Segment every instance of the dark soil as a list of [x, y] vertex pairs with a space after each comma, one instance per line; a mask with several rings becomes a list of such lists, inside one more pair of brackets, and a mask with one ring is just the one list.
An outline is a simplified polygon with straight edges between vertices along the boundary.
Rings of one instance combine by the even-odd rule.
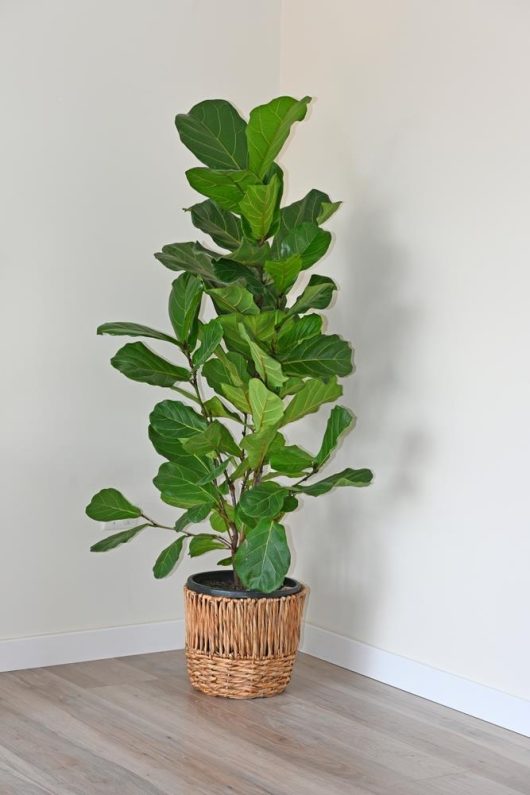
[[[209, 578], [207, 579], [201, 579], [201, 583], [211, 588], [241, 592], [247, 590], [241, 585], [235, 585], [233, 578], [219, 579]], [[279, 590], [287, 590], [289, 586], [282, 586]]]

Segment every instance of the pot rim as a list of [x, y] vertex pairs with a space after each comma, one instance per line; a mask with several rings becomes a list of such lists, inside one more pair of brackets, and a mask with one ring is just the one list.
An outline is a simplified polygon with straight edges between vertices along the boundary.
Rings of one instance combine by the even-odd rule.
[[230, 579], [233, 575], [232, 569], [228, 571], [214, 571], [200, 572], [189, 576], [186, 583], [188, 589], [195, 592], [212, 596], [239, 599], [254, 598], [252, 599], [280, 598], [293, 595], [299, 593], [303, 588], [303, 584], [294, 579], [287, 576], [284, 580], [284, 588], [269, 593], [253, 590], [235, 590], [228, 588], [223, 588], [210, 586], [204, 581], [213, 576], [216, 580]]

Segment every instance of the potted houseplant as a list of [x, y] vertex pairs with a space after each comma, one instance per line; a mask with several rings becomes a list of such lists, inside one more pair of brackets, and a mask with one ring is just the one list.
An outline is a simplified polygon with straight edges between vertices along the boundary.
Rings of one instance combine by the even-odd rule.
[[[153, 565], [156, 579], [171, 573], [186, 546], [191, 557], [215, 551], [220, 569], [190, 577], [185, 588], [187, 661], [192, 684], [207, 693], [242, 698], [281, 693], [289, 681], [298, 643], [305, 587], [286, 577], [291, 560], [283, 522], [303, 498], [313, 499], [341, 486], [367, 486], [373, 478], [369, 469], [348, 469], [318, 479], [342, 436], [355, 422], [349, 410], [337, 404], [331, 409], [317, 453], [287, 443], [285, 435], [288, 425], [341, 398], [339, 379], [352, 373], [352, 350], [346, 340], [324, 332], [321, 311], [330, 305], [336, 286], [329, 276], [305, 273], [327, 252], [332, 236], [322, 226], [340, 206], [319, 190], [312, 190], [303, 198], [282, 208], [283, 171], [275, 161], [294, 123], [305, 118], [310, 98], [280, 97], [252, 110], [247, 123], [227, 100], [205, 100], [175, 119], [181, 141], [204, 165], [187, 170], [188, 183], [205, 198], [188, 209], [192, 223], [214, 243], [185, 242], [166, 245], [154, 256], [168, 269], [177, 273], [168, 301], [172, 334], [129, 322], [105, 323], [97, 333], [154, 339], [168, 345], [169, 359], [161, 356], [139, 340], [124, 345], [111, 360], [112, 366], [131, 379], [171, 390], [175, 394], [157, 403], [150, 416], [149, 437], [157, 452], [165, 459], [153, 481], [165, 503], [183, 510], [169, 530], [170, 542]], [[96, 521], [134, 520], [133, 525], [94, 544], [94, 552], [111, 550], [151, 527], [165, 527], [112, 487], [95, 494], [85, 512]], [[214, 317], [203, 319], [208, 304]]]

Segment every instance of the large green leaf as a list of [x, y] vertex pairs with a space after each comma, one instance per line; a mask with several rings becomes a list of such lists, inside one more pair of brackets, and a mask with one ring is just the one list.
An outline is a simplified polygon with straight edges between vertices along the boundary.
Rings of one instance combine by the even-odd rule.
[[241, 581], [246, 588], [267, 593], [281, 588], [290, 565], [290, 553], [284, 527], [279, 523], [267, 518], [262, 518], [254, 528], [249, 529], [243, 542], [239, 548], [234, 558], [234, 567]]
[[340, 472], [328, 477], [309, 486], [298, 486], [292, 487], [296, 491], [312, 496], [319, 496], [328, 492], [335, 487], [353, 486], [362, 487], [369, 485], [373, 478], [372, 472], [368, 469], [363, 469], [355, 470], [350, 468], [346, 468]]
[[317, 225], [310, 222], [305, 222], [291, 229], [290, 232], [283, 237], [279, 238], [279, 242], [273, 246], [273, 254], [282, 258], [286, 258], [296, 254], [300, 256], [302, 269], [306, 269], [319, 260], [327, 251], [331, 242], [331, 234], [324, 230], [320, 229]]
[[202, 533], [196, 535], [190, 540], [189, 549], [189, 553], [190, 557], [194, 557], [199, 556], [213, 550], [224, 549], [227, 547], [220, 538], [212, 534]]
[[340, 438], [346, 430], [353, 426], [355, 419], [351, 412], [343, 406], [335, 406], [330, 413], [322, 442], [321, 447], [315, 458], [315, 464], [319, 469], [326, 462], [337, 445]]
[[214, 170], [206, 168], [196, 167], [186, 171], [186, 176], [191, 187], [200, 193], [215, 201], [223, 209], [239, 211], [239, 204], [243, 198], [248, 187], [259, 182], [252, 172], [245, 170], [240, 171], [226, 170]]
[[111, 365], [132, 380], [163, 387], [170, 387], [179, 382], [189, 381], [190, 375], [189, 370], [176, 365], [157, 355], [141, 342], [125, 344], [111, 359]]
[[166, 439], [175, 439], [179, 441], [190, 437], [204, 430], [207, 425], [206, 420], [190, 407], [180, 401], [166, 400], [156, 405], [150, 415], [150, 424], [156, 432]]
[[251, 407], [248, 398], [247, 390], [242, 387], [236, 387], [229, 384], [225, 383], [221, 385], [221, 393], [240, 411], [244, 413], [251, 413]]
[[226, 287], [216, 288], [207, 291], [220, 314], [229, 314], [233, 313], [248, 314], [258, 314], [259, 310], [251, 293], [246, 289], [239, 285], [231, 285]]
[[318, 379], [311, 379], [307, 380], [299, 391], [294, 396], [288, 405], [285, 410], [282, 424], [284, 425], [293, 422], [310, 413], [316, 412], [323, 403], [334, 401], [342, 395], [342, 388], [337, 382], [336, 377], [324, 382]]
[[298, 476], [304, 473], [306, 469], [311, 469], [313, 464], [312, 456], [296, 445], [286, 446], [273, 453], [270, 457], [269, 461], [270, 465], [276, 472], [289, 476]]
[[193, 349], [197, 338], [198, 322], [198, 317], [201, 301], [203, 288], [201, 280], [192, 273], [185, 272], [173, 281], [168, 308], [170, 320], [178, 340], [182, 343], [186, 343], [189, 349]]
[[263, 178], [286, 141], [293, 123], [304, 119], [307, 111], [307, 105], [311, 101], [311, 97], [304, 97], [301, 101], [285, 96], [275, 99], [264, 105], [259, 106], [251, 111], [246, 131], [249, 159], [248, 163], [249, 167], [258, 177]]
[[241, 447], [246, 451], [249, 465], [253, 469], [260, 467], [265, 460], [268, 451], [277, 434], [276, 428], [272, 427], [265, 427], [258, 432], [247, 434], [241, 441]]
[[184, 512], [175, 523], [174, 527], [176, 531], [181, 531], [191, 524], [199, 523], [207, 518], [211, 509], [209, 505], [197, 505]]
[[340, 200], [335, 202], [322, 202], [320, 210], [316, 220], [318, 224], [323, 224], [338, 210], [342, 203]]
[[223, 334], [223, 326], [217, 319], [213, 319], [203, 326], [201, 332], [201, 345], [195, 352], [193, 356], [193, 367], [197, 368], [204, 364], [212, 355], [221, 342]]
[[263, 482], [244, 492], [240, 500], [240, 505], [243, 512], [250, 517], [275, 517], [281, 510], [284, 498], [287, 496], [287, 490], [274, 482]]
[[322, 316], [315, 314], [309, 314], [302, 317], [293, 316], [288, 318], [282, 325], [276, 341], [276, 350], [279, 355], [291, 349], [294, 345], [303, 340], [320, 334], [322, 326]]
[[135, 337], [139, 336], [156, 339], [176, 344], [176, 340], [170, 336], [146, 326], [140, 324], [128, 322], [111, 322], [100, 325], [97, 329], [97, 334], [102, 335], [127, 336]]
[[273, 177], [271, 181], [266, 185], [252, 185], [247, 188], [245, 195], [240, 203], [239, 208], [241, 213], [249, 225], [253, 235], [258, 241], [262, 241], [266, 238], [271, 227], [277, 206], [279, 189], [280, 185], [277, 178]]
[[117, 490], [113, 488], [106, 488], [95, 494], [86, 509], [86, 514], [91, 518], [97, 521], [106, 522], [125, 519], [137, 518], [142, 515], [141, 509], [131, 503]]
[[204, 402], [204, 407], [210, 417], [214, 418], [218, 417], [230, 419], [242, 424], [242, 419], [240, 415], [230, 410], [217, 396], [213, 396], [213, 397]]
[[266, 262], [264, 268], [272, 279], [277, 292], [280, 295], [286, 293], [290, 287], [294, 284], [299, 274], [302, 267], [302, 261], [298, 253], [281, 260], [271, 260]]
[[267, 388], [261, 380], [253, 378], [249, 382], [249, 400], [252, 410], [254, 425], [258, 432], [263, 428], [277, 425], [283, 417], [283, 403], [281, 399]]
[[160, 579], [169, 575], [174, 568], [180, 557], [185, 536], [181, 536], [161, 552], [156, 561], [153, 568], [153, 573], [156, 579]]
[[232, 455], [238, 456], [240, 451], [229, 431], [226, 427], [216, 420], [213, 420], [204, 431], [187, 439], [183, 442], [183, 446], [186, 451], [195, 455], [203, 455], [214, 451], [219, 452], [223, 452]]
[[180, 461], [186, 453], [182, 445], [182, 442], [177, 438], [170, 438], [163, 436], [151, 426], [149, 426], [148, 431], [149, 438], [157, 452], [165, 458], [171, 461]]
[[[244, 358], [238, 353], [231, 351], [226, 354], [219, 348], [217, 350], [217, 358], [213, 358], [207, 361], [202, 369], [202, 374], [206, 378], [208, 385], [220, 395], [224, 395], [224, 385], [228, 384], [236, 387], [240, 387], [247, 383], [250, 378]], [[218, 358], [220, 353], [224, 356], [222, 360]]]
[[243, 324], [239, 323], [239, 328], [241, 336], [245, 339], [248, 344], [253, 362], [260, 377], [272, 388], [278, 388], [285, 382], [286, 378], [283, 374], [281, 364], [270, 356], [256, 343], [249, 336]]
[[163, 245], [161, 252], [155, 253], [155, 258], [172, 271], [187, 271], [203, 278], [207, 281], [214, 284], [223, 284], [222, 280], [216, 275], [212, 263], [212, 253], [196, 242], [186, 242]]
[[198, 484], [198, 470], [191, 465], [191, 455], [189, 460], [185, 466], [175, 462], [167, 462], [161, 465], [158, 474], [153, 481], [154, 485], [159, 489], [163, 501], [177, 507], [188, 508], [198, 505], [214, 505], [217, 499], [217, 492], [212, 483]]
[[270, 256], [270, 247], [268, 243], [258, 243], [245, 237], [241, 241], [239, 246], [225, 257], [238, 263], [252, 266], [257, 265], [262, 265]]
[[191, 109], [188, 114], [178, 114], [174, 120], [182, 143], [202, 162], [211, 168], [228, 169], [243, 169], [247, 167], [248, 160], [245, 122], [230, 103], [221, 99], [201, 101]]
[[[260, 346], [270, 352], [273, 339], [276, 333], [276, 326], [279, 321], [280, 310], [262, 310], [257, 314], [251, 314], [242, 315], [238, 313], [234, 313], [220, 317], [224, 330], [224, 339], [228, 348], [239, 353], [248, 360], [250, 352], [247, 340], [249, 335], [254, 339], [259, 341]], [[247, 336], [241, 336], [240, 325], [241, 323], [247, 332]]]
[[295, 346], [288, 352], [283, 354], [279, 357], [284, 371], [287, 375], [302, 376], [313, 376], [319, 378], [327, 378], [334, 375], [345, 376], [352, 372], [353, 368], [352, 359], [352, 350], [349, 344], [337, 335], [319, 335], [302, 341]]
[[301, 295], [289, 310], [289, 314], [303, 313], [312, 308], [322, 309], [327, 307], [331, 302], [334, 290], [336, 290], [336, 284], [328, 277], [316, 275], [312, 275], [307, 286]]
[[240, 219], [234, 214], [224, 210], [211, 200], [206, 200], [202, 202], [194, 205], [190, 209], [193, 225], [209, 235], [217, 244], [223, 248], [231, 250], [237, 249], [240, 245], [243, 237]]
[[275, 244], [278, 244], [291, 230], [305, 222], [316, 224], [320, 223], [318, 219], [321, 215], [324, 205], [331, 203], [328, 195], [316, 189], [312, 189], [304, 198], [282, 208], [280, 215], [280, 225], [275, 237]]
[[150, 526], [147, 522], [134, 528], [122, 531], [107, 537], [96, 543], [90, 547], [90, 551], [95, 552], [100, 552], [107, 551], [127, 542], [137, 535], [143, 528]]

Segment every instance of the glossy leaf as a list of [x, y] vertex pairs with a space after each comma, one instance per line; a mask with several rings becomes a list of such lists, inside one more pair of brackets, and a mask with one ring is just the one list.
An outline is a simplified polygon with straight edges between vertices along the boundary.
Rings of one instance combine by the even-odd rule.
[[134, 528], [122, 531], [107, 537], [96, 543], [90, 547], [90, 551], [95, 552], [102, 552], [107, 551], [127, 542], [133, 538], [144, 528], [150, 526], [147, 522]]
[[241, 314], [258, 314], [259, 310], [254, 301], [252, 294], [246, 289], [239, 285], [232, 285], [225, 287], [212, 289], [207, 291], [220, 314], [240, 313]]
[[253, 378], [249, 382], [249, 400], [251, 407], [255, 429], [259, 431], [263, 428], [277, 425], [281, 421], [283, 414], [283, 403], [281, 399], [267, 388], [261, 380]]
[[331, 242], [331, 234], [310, 222], [304, 222], [291, 230], [285, 237], [281, 238], [279, 244], [273, 247], [273, 253], [279, 250], [279, 257], [286, 258], [296, 254], [300, 257], [302, 269], [307, 269], [315, 263], [325, 255]]
[[181, 141], [200, 161], [211, 168], [222, 169], [243, 169], [247, 167], [248, 157], [246, 135], [246, 123], [230, 103], [221, 99], [201, 101], [191, 109], [188, 114], [177, 114], [175, 122]]
[[318, 224], [318, 218], [322, 211], [323, 205], [331, 203], [328, 195], [316, 189], [312, 189], [305, 197], [283, 208], [280, 214], [280, 225], [275, 237], [280, 241], [294, 228], [305, 222]]
[[197, 505], [184, 512], [175, 523], [174, 527], [176, 531], [182, 531], [189, 525], [199, 523], [207, 518], [211, 509], [209, 505]]
[[206, 420], [190, 407], [180, 401], [168, 400], [164, 400], [156, 405], [150, 415], [150, 424], [163, 438], [182, 440], [190, 437], [204, 430], [207, 425]]
[[191, 188], [213, 200], [223, 209], [239, 212], [239, 205], [243, 198], [248, 187], [258, 182], [256, 176], [249, 171], [219, 170], [198, 167], [187, 170], [186, 175]]
[[164, 578], [170, 574], [181, 556], [183, 544], [185, 537], [181, 536], [161, 552], [156, 561], [153, 568], [153, 573], [156, 579]]
[[274, 176], [271, 181], [266, 185], [261, 185], [249, 186], [246, 191], [245, 195], [239, 205], [240, 211], [249, 225], [253, 235], [259, 242], [266, 238], [271, 227], [277, 206], [279, 187], [279, 180]]
[[265, 175], [286, 141], [293, 123], [303, 120], [307, 111], [307, 106], [311, 99], [310, 97], [305, 97], [301, 100], [296, 100], [290, 97], [279, 97], [264, 105], [258, 106], [251, 111], [246, 131], [248, 145], [249, 169], [262, 179]]
[[272, 279], [275, 287], [278, 294], [284, 294], [295, 282], [299, 274], [302, 267], [302, 261], [299, 255], [295, 254], [282, 260], [272, 260], [265, 263], [264, 269]]
[[274, 482], [268, 481], [259, 484], [244, 492], [240, 500], [240, 504], [242, 509], [245, 514], [251, 517], [275, 517], [280, 511], [285, 497], [288, 493], [286, 489]]
[[282, 372], [282, 368], [280, 363], [267, 354], [261, 347], [250, 338], [243, 324], [239, 324], [240, 335], [245, 339], [248, 344], [253, 362], [257, 371], [260, 376], [268, 385], [273, 388], [281, 387], [286, 379]]
[[97, 335], [128, 336], [135, 337], [139, 336], [156, 339], [176, 344], [175, 338], [146, 326], [140, 324], [127, 322], [111, 322], [100, 325], [97, 329]]
[[296, 344], [301, 341], [320, 334], [322, 326], [322, 316], [315, 314], [309, 314], [302, 317], [293, 316], [288, 318], [283, 324], [277, 338], [276, 347], [279, 354], [283, 352], [288, 351]]
[[205, 430], [198, 434], [191, 437], [183, 442], [184, 449], [188, 452], [197, 455], [203, 455], [213, 451], [222, 452], [232, 455], [238, 456], [240, 451], [229, 431], [226, 427], [216, 420], [209, 424]]
[[107, 488], [100, 491], [92, 497], [91, 501], [85, 510], [87, 515], [92, 519], [103, 522], [107, 522], [125, 519], [136, 518], [142, 516], [141, 509], [131, 503], [117, 490], [113, 488]]
[[232, 251], [227, 257], [231, 260], [242, 264], [254, 266], [255, 265], [262, 265], [270, 256], [270, 247], [268, 243], [257, 243], [244, 237], [241, 241], [239, 246]]
[[331, 278], [318, 275], [312, 275], [307, 286], [301, 295], [289, 310], [289, 314], [303, 313], [312, 308], [322, 309], [327, 307], [331, 302], [336, 285]]
[[159, 433], [151, 426], [148, 427], [148, 435], [157, 453], [167, 459], [173, 461], [179, 461], [186, 453], [180, 440], [176, 438], [168, 438], [163, 436]]
[[334, 401], [342, 395], [342, 388], [337, 382], [336, 378], [332, 378], [325, 382], [319, 379], [310, 379], [305, 382], [300, 390], [296, 393], [287, 406], [285, 410], [282, 424], [284, 425], [293, 422], [310, 413], [316, 412], [323, 403]]
[[201, 336], [201, 345], [193, 355], [193, 367], [197, 368], [204, 364], [213, 354], [221, 342], [223, 334], [223, 326], [217, 319], [213, 319], [202, 327]]
[[194, 226], [209, 235], [214, 241], [218, 245], [223, 248], [231, 250], [236, 249], [240, 244], [243, 236], [240, 218], [232, 213], [224, 210], [211, 200], [206, 200], [189, 208]]
[[251, 408], [246, 390], [241, 387], [235, 387], [229, 384], [222, 384], [221, 387], [222, 394], [239, 410], [244, 413], [251, 413]]
[[315, 464], [319, 469], [326, 462], [336, 447], [341, 436], [350, 428], [354, 425], [355, 419], [351, 412], [343, 406], [335, 406], [330, 413], [322, 442], [321, 447], [315, 458]]
[[255, 469], [261, 466], [265, 459], [268, 451], [277, 434], [276, 428], [272, 427], [265, 427], [257, 432], [247, 434], [242, 440], [240, 444], [241, 448], [245, 450], [250, 468]]
[[127, 343], [111, 358], [111, 365], [130, 379], [152, 385], [167, 387], [173, 386], [175, 383], [189, 381], [190, 375], [189, 370], [176, 365], [157, 355], [141, 342]]
[[280, 358], [284, 372], [288, 375], [303, 376], [310, 376], [320, 378], [327, 378], [335, 375], [340, 376], [345, 376], [352, 372], [353, 368], [352, 357], [352, 350], [349, 344], [337, 335], [319, 335], [302, 341], [292, 348], [290, 352], [282, 354]]
[[340, 472], [308, 486], [299, 486], [293, 487], [295, 491], [316, 497], [326, 493], [336, 487], [350, 486], [363, 487], [369, 485], [373, 478], [372, 472], [368, 469], [363, 469], [355, 470], [350, 468], [346, 468]]
[[342, 203], [340, 200], [335, 202], [322, 202], [320, 210], [316, 220], [318, 224], [323, 224], [338, 210]]
[[216, 396], [215, 396], [204, 402], [204, 407], [210, 417], [220, 417], [234, 420], [239, 423], [242, 423], [242, 419], [240, 415], [232, 411]]
[[312, 468], [313, 462], [312, 456], [296, 445], [286, 446], [271, 455], [269, 462], [271, 466], [276, 472], [289, 476], [297, 476], [303, 474], [305, 470]]
[[162, 247], [162, 251], [155, 254], [155, 258], [170, 270], [177, 271], [187, 271], [205, 279], [209, 282], [215, 284], [222, 284], [222, 280], [216, 276], [212, 263], [212, 253], [196, 242], [186, 242], [180, 243], [168, 244]]
[[211, 551], [221, 549], [226, 549], [226, 545], [219, 538], [212, 534], [202, 533], [204, 534], [198, 534], [190, 539], [189, 548], [189, 553], [190, 557], [196, 557]]
[[290, 564], [290, 554], [284, 527], [279, 523], [265, 517], [259, 521], [255, 527], [250, 529], [234, 558], [234, 567], [245, 588], [267, 593], [278, 589], [282, 586]]
[[197, 484], [198, 474], [188, 461], [185, 466], [175, 462], [169, 462], [162, 464], [157, 475], [152, 482], [160, 490], [162, 500], [171, 505], [183, 508], [190, 508], [196, 505], [214, 505], [217, 499], [217, 493], [215, 488], [211, 483]]
[[194, 346], [197, 337], [198, 323], [198, 317], [201, 301], [203, 288], [201, 280], [191, 273], [184, 271], [173, 283], [168, 308], [170, 320], [178, 340], [182, 343], [186, 343], [191, 350]]

